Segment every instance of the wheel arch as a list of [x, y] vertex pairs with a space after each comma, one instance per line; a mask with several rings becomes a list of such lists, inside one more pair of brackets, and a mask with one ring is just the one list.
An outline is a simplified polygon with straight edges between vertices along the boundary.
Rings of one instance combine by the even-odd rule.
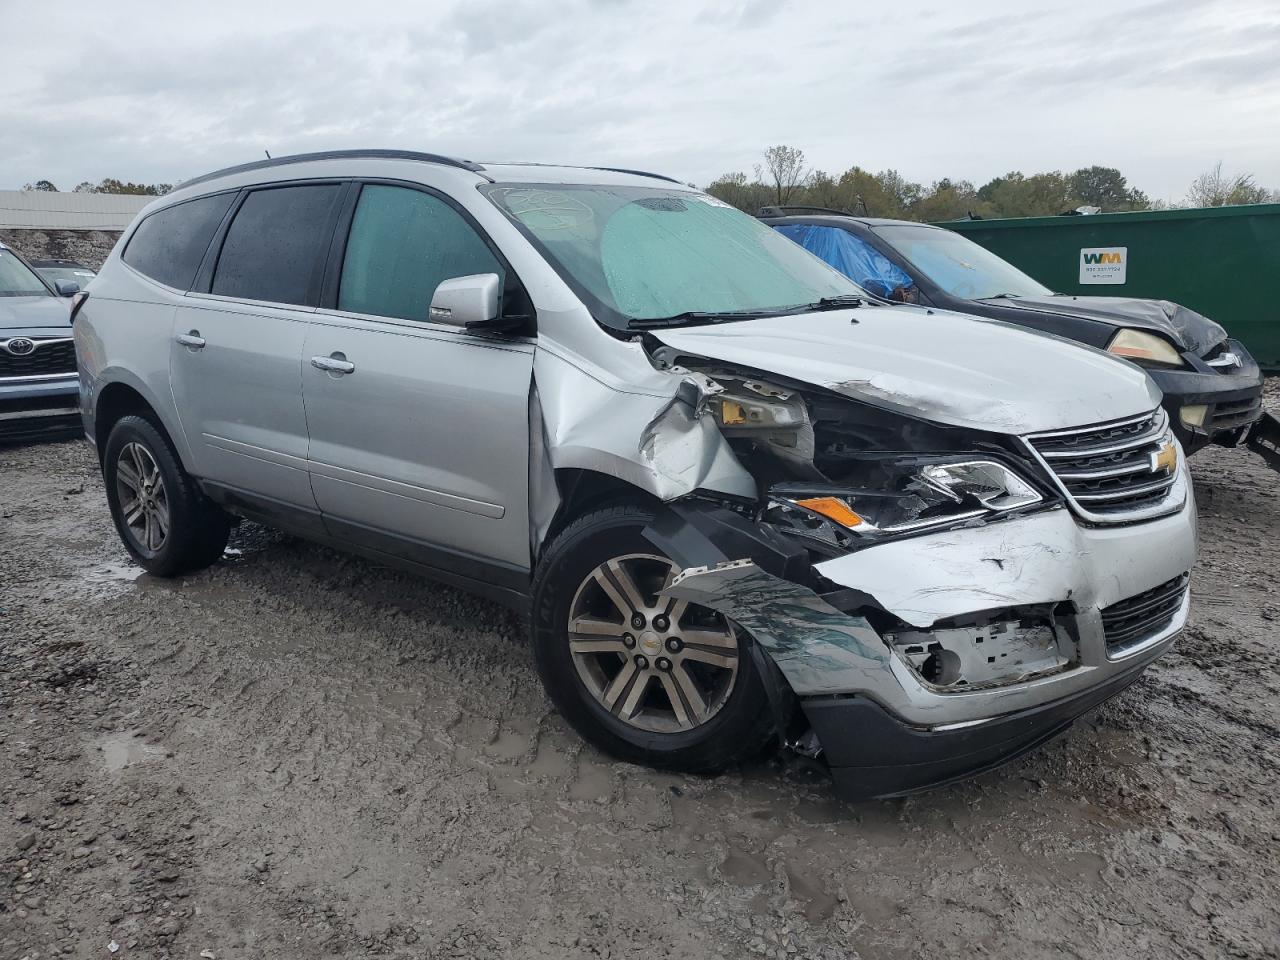
[[154, 421], [165, 433], [173, 444], [184, 469], [190, 470], [190, 454], [180, 426], [164, 409], [164, 405], [156, 403], [144, 383], [122, 371], [122, 375], [105, 383], [98, 389], [93, 408], [93, 434], [99, 461], [103, 458], [107, 439], [114, 425], [125, 416], [134, 415], [145, 416]]
[[635, 504], [657, 509], [661, 502], [654, 494], [622, 478], [599, 471], [575, 467], [563, 467], [554, 470], [555, 483], [559, 497], [559, 504], [550, 524], [538, 545], [538, 557], [561, 531], [579, 517], [608, 505]]

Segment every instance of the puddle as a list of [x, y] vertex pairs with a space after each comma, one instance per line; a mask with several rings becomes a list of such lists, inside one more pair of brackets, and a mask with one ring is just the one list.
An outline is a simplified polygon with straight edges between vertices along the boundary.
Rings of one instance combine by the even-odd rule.
[[163, 758], [164, 752], [162, 748], [148, 743], [132, 730], [116, 733], [108, 734], [98, 739], [96, 747], [101, 752], [104, 764], [108, 772], [119, 772], [127, 767], [143, 763], [155, 762]]
[[87, 571], [84, 575], [85, 581], [91, 583], [116, 583], [127, 584], [136, 582], [145, 575], [145, 571], [140, 567], [129, 564], [104, 564]]
[[612, 778], [609, 768], [594, 764], [580, 756], [578, 773], [568, 791], [568, 796], [575, 800], [607, 800], [612, 793]]
[[486, 754], [500, 760], [513, 761], [520, 759], [529, 752], [530, 742], [525, 735], [503, 730], [495, 740], [483, 748]]

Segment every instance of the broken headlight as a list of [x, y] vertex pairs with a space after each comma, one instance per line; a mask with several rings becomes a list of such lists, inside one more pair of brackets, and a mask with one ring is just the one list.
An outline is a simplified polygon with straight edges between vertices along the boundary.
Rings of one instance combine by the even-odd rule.
[[872, 461], [860, 472], [858, 485], [779, 484], [772, 487], [765, 519], [788, 532], [837, 547], [853, 545], [857, 538], [895, 535], [951, 525], [1036, 504], [1043, 499], [1040, 493], [1015, 471], [993, 460], [974, 459], [943, 462]]

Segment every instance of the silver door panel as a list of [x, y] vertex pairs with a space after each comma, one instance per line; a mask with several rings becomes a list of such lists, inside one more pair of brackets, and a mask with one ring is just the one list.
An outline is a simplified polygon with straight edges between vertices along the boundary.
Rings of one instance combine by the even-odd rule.
[[[304, 350], [303, 384], [310, 438], [312, 485], [319, 508], [326, 516], [526, 568], [529, 563], [528, 494], [528, 398], [532, 366], [533, 344], [514, 341], [487, 341], [454, 328], [365, 317], [319, 313], [308, 334]], [[311, 365], [310, 358], [339, 354], [355, 367], [350, 373], [325, 372]]]
[[[200, 297], [179, 308], [174, 321], [171, 363], [174, 396], [191, 449], [195, 475], [290, 504], [315, 509], [306, 467], [307, 433], [300, 374], [308, 311], [304, 308], [283, 308]], [[175, 337], [197, 331], [205, 346], [194, 348], [179, 343]]]

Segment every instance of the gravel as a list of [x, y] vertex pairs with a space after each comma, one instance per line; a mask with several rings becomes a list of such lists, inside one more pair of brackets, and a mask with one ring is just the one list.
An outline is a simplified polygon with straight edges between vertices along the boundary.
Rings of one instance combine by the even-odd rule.
[[174, 582], [152, 579], [130, 564], [111, 527], [93, 455], [81, 441], [0, 450], [0, 958], [115, 957], [704, 958], [1146, 957], [1277, 957], [1280, 943], [1280, 685], [1275, 668], [1280, 512], [1276, 478], [1248, 451], [1211, 449], [1193, 460], [1202, 536], [1191, 623], [1183, 639], [1143, 680], [1045, 750], [976, 780], [906, 800], [847, 806], [835, 801], [824, 775], [794, 756], [710, 780], [666, 774], [614, 762], [582, 744], [551, 709], [537, 684], [519, 619], [479, 599], [245, 523], [237, 530], [228, 557], [209, 570]]

